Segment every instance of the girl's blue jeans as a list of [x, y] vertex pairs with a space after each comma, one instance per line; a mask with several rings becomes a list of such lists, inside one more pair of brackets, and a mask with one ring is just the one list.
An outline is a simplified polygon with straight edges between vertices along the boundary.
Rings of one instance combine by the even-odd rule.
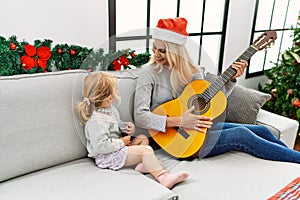
[[215, 156], [234, 150], [238, 150], [252, 155], [256, 157], [269, 160], [289, 162], [300, 163], [300, 152], [291, 149], [287, 147], [284, 143], [277, 139], [269, 129], [264, 126], [256, 125], [242, 124], [230, 123], [224, 122], [226, 123], [218, 123], [211, 128], [207, 133], [207, 140], [204, 149], [200, 151], [199, 157], [210, 157]]

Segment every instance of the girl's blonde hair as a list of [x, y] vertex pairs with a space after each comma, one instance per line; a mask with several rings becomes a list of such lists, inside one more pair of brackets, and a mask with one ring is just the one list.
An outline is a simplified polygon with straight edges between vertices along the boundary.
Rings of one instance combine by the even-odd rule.
[[112, 95], [114, 95], [117, 84], [117, 78], [113, 75], [109, 73], [105, 72], [95, 72], [90, 74], [84, 79], [83, 92], [84, 101], [78, 103], [76, 107], [76, 110], [79, 117], [81, 121], [81, 124], [84, 125], [88, 120], [91, 117], [93, 110], [97, 110], [101, 107], [104, 100]]
[[[200, 69], [196, 66], [194, 65], [192, 60], [189, 55], [184, 45], [180, 45], [173, 43], [161, 40], [159, 41], [163, 42], [166, 48], [166, 58], [168, 62], [171, 72], [170, 78], [172, 87], [173, 89], [173, 96], [174, 98], [178, 97], [184, 86], [191, 82], [194, 73], [200, 73]], [[153, 57], [150, 59], [150, 63], [154, 63], [155, 61]], [[159, 69], [162, 70], [163, 65], [157, 65], [157, 68], [161, 68]]]

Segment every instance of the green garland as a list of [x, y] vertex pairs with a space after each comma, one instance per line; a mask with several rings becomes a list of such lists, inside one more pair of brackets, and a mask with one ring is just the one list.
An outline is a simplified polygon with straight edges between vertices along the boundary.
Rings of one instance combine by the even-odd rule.
[[[29, 43], [24, 40], [19, 42], [16, 36], [12, 36], [7, 39], [1, 36], [0, 37], [0, 76], [9, 76], [19, 74], [26, 74], [48, 72], [64, 70], [81, 69], [85, 69], [90, 71], [101, 70], [114, 70], [129, 69], [133, 66], [138, 67], [148, 62], [150, 55], [149, 51], [139, 54], [135, 54], [135, 51], [130, 49], [122, 50], [115, 52], [111, 51], [106, 54], [102, 48], [98, 49], [89, 48], [76, 45], [62, 44], [57, 44], [52, 48], [53, 41], [48, 39], [40, 40], [36, 40], [30, 45], [35, 46], [36, 54], [28, 54], [28, 51], [32, 52], [25, 48]], [[45, 56], [45, 52], [40, 51], [38, 47], [46, 47], [50, 48], [51, 54], [50, 52], [51, 57], [49, 58]], [[47, 62], [46, 68], [40, 67], [44, 65], [39, 65], [39, 59], [43, 62]], [[30, 63], [34, 63], [34, 67], [29, 69], [25, 69]], [[27, 55], [27, 60], [22, 60], [21, 57]]]

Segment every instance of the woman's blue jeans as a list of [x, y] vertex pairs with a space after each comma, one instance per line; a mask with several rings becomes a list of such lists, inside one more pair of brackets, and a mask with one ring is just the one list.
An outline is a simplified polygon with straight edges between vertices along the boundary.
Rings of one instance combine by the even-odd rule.
[[291, 149], [287, 147], [284, 143], [277, 139], [269, 129], [264, 126], [244, 124], [229, 123], [225, 122], [226, 123], [218, 123], [211, 128], [207, 133], [208, 138], [204, 150], [200, 151], [199, 157], [210, 157], [219, 155], [232, 150], [239, 150], [257, 157], [269, 160], [289, 162], [300, 163], [300, 152]]

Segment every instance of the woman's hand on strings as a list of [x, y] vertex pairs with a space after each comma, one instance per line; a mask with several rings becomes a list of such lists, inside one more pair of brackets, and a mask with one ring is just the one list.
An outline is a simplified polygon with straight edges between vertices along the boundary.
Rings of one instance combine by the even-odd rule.
[[243, 75], [243, 74], [245, 70], [248, 65], [248, 62], [244, 60], [240, 60], [242, 61], [238, 61], [234, 62], [231, 66], [232, 66], [232, 68], [236, 69], [237, 72], [232, 79], [233, 80], [234, 80], [242, 75]]

